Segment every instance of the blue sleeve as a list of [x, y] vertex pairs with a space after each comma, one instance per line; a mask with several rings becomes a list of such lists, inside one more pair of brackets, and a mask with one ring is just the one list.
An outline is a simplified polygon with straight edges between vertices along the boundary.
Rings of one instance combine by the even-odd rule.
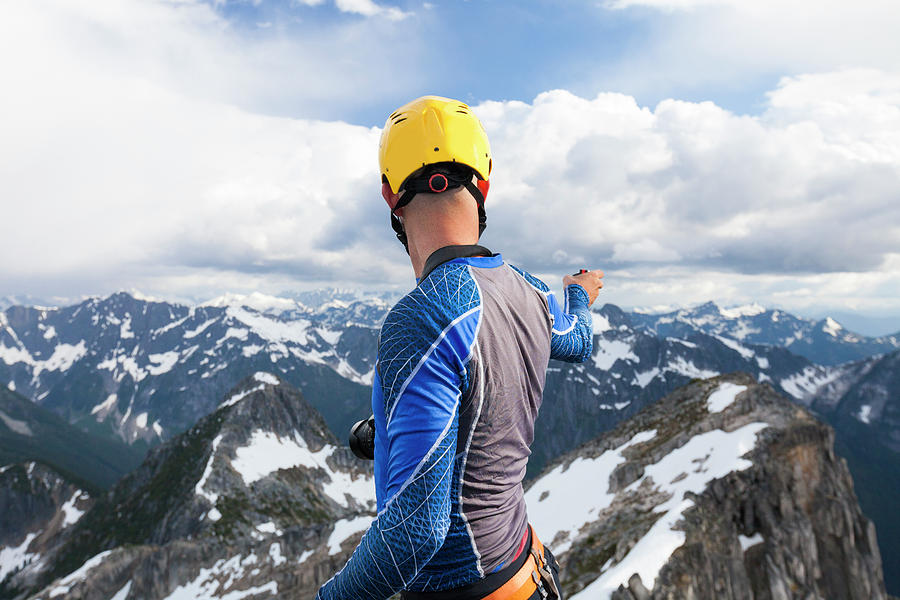
[[584, 362], [592, 355], [593, 328], [588, 293], [579, 285], [573, 284], [566, 287], [566, 300], [565, 307], [561, 307], [555, 296], [544, 282], [523, 270], [511, 265], [527, 282], [546, 297], [552, 323], [551, 334], [551, 358], [568, 362]]
[[386, 599], [407, 586], [443, 545], [450, 525], [450, 492], [456, 453], [459, 401], [468, 384], [466, 368], [477, 333], [481, 312], [479, 303], [452, 309], [460, 315], [451, 318], [429, 315], [408, 302], [388, 315], [383, 327], [373, 401], [376, 426], [375, 466], [379, 513], [344, 568], [319, 590], [316, 598], [324, 600]]

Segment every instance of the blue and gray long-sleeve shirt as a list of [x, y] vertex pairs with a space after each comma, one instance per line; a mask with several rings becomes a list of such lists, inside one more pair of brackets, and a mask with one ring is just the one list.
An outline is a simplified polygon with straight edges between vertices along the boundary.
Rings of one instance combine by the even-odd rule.
[[454, 258], [425, 273], [416, 288], [397, 303], [382, 324], [372, 402], [376, 426], [375, 477], [378, 514], [345, 567], [320, 589], [317, 598], [324, 600], [387, 599], [399, 590], [436, 591], [456, 588], [473, 582], [511, 562], [528, 525], [522, 485], [550, 358], [573, 362], [585, 361], [592, 352], [592, 327], [586, 291], [576, 284], [567, 287], [565, 307], [560, 305], [544, 283], [495, 255]]

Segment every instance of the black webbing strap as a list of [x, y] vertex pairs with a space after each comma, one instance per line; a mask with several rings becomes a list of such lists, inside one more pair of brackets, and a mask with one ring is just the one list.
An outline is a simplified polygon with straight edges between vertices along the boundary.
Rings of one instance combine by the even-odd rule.
[[485, 198], [481, 191], [472, 180], [472, 172], [469, 168], [460, 169], [461, 165], [452, 165], [451, 169], [440, 166], [427, 170], [424, 174], [404, 182], [400, 198], [391, 212], [391, 226], [409, 255], [408, 239], [401, 221], [396, 215], [396, 211], [410, 203], [417, 194], [434, 194], [464, 186], [472, 195], [476, 201], [478, 207], [479, 221], [479, 238], [483, 233], [486, 227], [486, 213], [484, 207]]

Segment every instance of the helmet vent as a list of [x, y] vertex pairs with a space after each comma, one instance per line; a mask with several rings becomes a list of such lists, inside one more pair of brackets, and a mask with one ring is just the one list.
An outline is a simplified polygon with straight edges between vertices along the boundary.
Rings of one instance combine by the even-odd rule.
[[393, 122], [395, 125], [408, 119], [406, 118], [408, 117], [403, 117], [398, 119]]

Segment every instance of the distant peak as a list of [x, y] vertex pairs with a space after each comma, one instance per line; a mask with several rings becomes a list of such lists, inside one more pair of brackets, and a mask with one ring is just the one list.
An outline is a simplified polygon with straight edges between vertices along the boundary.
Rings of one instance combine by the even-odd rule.
[[279, 385], [280, 383], [279, 379], [274, 375], [270, 373], [266, 372], [256, 372], [253, 376], [254, 380], [258, 382], [263, 384], [274, 385]]
[[826, 317], [826, 318], [822, 327], [823, 332], [835, 337], [843, 330], [843, 326], [831, 317]]
[[225, 294], [207, 301], [200, 304], [200, 306], [221, 307], [226, 307], [233, 306], [250, 308], [261, 312], [279, 314], [288, 311], [306, 308], [295, 300], [263, 294], [259, 292], [254, 292], [248, 295], [231, 293]]
[[756, 303], [748, 304], [730, 308], [719, 308], [720, 313], [727, 318], [738, 318], [744, 316], [753, 316], [764, 313], [767, 310], [762, 306]]

